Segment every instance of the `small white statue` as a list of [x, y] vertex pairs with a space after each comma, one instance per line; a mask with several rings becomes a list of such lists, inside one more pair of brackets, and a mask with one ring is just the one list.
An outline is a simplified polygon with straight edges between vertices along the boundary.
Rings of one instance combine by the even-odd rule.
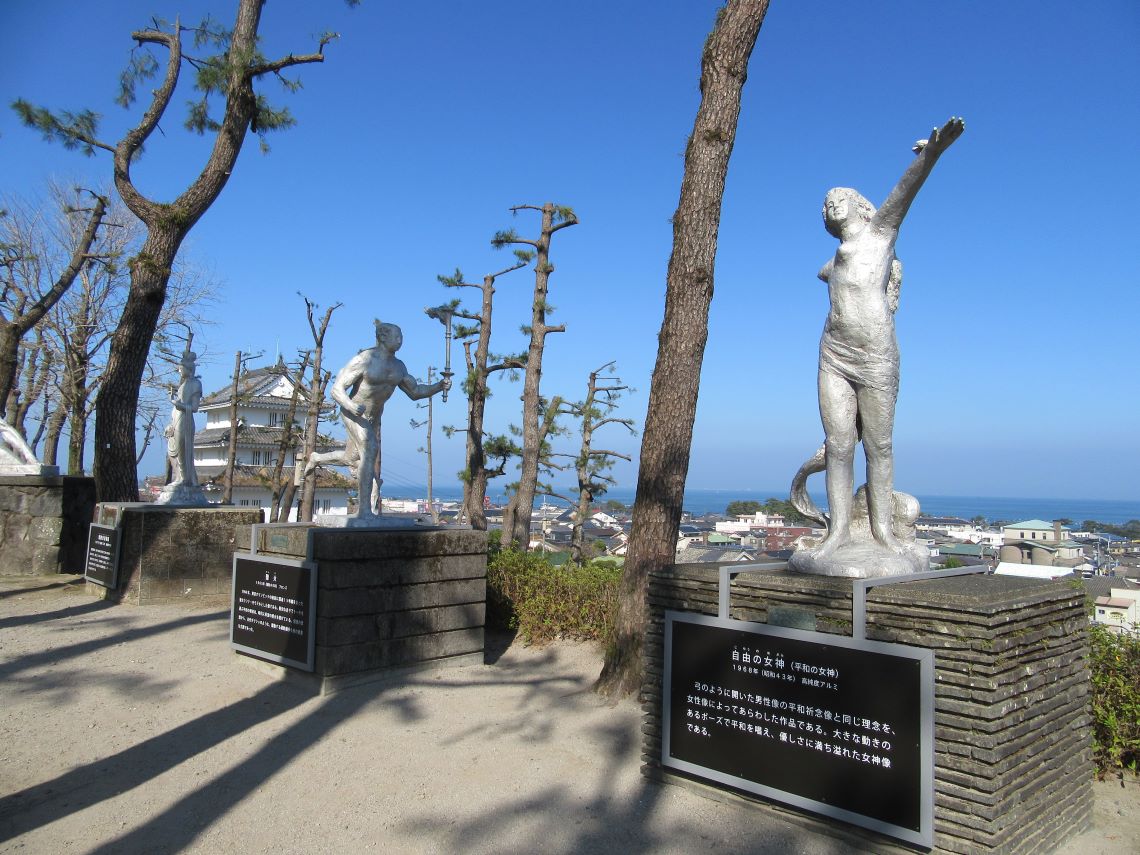
[[41, 465], [21, 434], [12, 426], [0, 417], [0, 475], [58, 475], [58, 467]]
[[197, 410], [203, 397], [203, 390], [200, 378], [196, 374], [196, 354], [187, 348], [180, 359], [180, 383], [176, 390], [171, 392], [172, 411], [170, 424], [163, 433], [167, 439], [167, 453], [171, 468], [171, 481], [161, 491], [156, 504], [208, 505], [204, 492], [198, 482], [194, 461], [194, 414]]
[[304, 468], [306, 478], [321, 464], [343, 465], [349, 467], [357, 484], [358, 508], [353, 521], [354, 525], [378, 524], [380, 519], [377, 506], [380, 486], [381, 422], [385, 404], [398, 387], [412, 400], [423, 399], [450, 388], [450, 378], [428, 385], [420, 385], [395, 355], [403, 342], [401, 329], [397, 326], [375, 320], [376, 346], [359, 351], [339, 372], [331, 385], [330, 396], [339, 406], [347, 438], [344, 450], [310, 455]]

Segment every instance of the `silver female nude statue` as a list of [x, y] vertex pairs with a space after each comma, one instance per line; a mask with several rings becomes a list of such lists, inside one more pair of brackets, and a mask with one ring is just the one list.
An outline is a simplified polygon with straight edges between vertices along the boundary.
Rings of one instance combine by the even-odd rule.
[[[818, 379], [819, 406], [825, 434], [824, 446], [796, 475], [790, 500], [804, 514], [827, 522], [827, 535], [817, 547], [797, 553], [791, 563], [794, 570], [825, 575], [874, 576], [926, 569], [921, 552], [900, 540], [895, 531], [896, 504], [901, 496], [893, 491], [893, 425], [899, 382], [899, 354], [893, 321], [903, 272], [894, 252], [901, 223], [941, 154], [964, 132], [964, 121], [955, 117], [914, 146], [917, 156], [878, 210], [854, 189], [836, 187], [827, 193], [823, 209], [825, 228], [841, 242], [836, 254], [819, 272], [819, 278], [829, 285], [830, 308], [821, 340]], [[866, 459], [865, 513], [868, 532], [855, 532], [852, 527], [853, 516], [863, 513], [853, 495], [855, 445], [861, 441]], [[806, 476], [825, 468], [829, 515], [823, 516], [807, 496]]]

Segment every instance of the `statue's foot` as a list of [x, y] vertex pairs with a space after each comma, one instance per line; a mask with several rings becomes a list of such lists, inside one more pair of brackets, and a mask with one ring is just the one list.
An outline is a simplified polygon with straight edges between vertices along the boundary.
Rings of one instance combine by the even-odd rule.
[[816, 559], [825, 559], [831, 557], [840, 549], [850, 541], [849, 534], [829, 533], [819, 545], [810, 551], [811, 556]]
[[876, 536], [874, 539], [880, 546], [892, 553], [897, 555], [901, 555], [908, 552], [906, 545], [901, 541], [892, 533], [880, 537]]

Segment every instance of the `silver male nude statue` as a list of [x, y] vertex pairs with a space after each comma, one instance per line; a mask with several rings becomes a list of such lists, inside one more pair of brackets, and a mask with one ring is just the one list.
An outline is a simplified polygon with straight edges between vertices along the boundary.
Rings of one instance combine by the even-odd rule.
[[381, 482], [379, 477], [381, 420], [385, 404], [398, 386], [412, 400], [424, 399], [451, 387], [450, 379], [445, 379], [432, 385], [419, 385], [395, 354], [403, 342], [401, 330], [398, 326], [376, 320], [375, 325], [376, 345], [359, 352], [340, 370], [332, 384], [330, 395], [339, 406], [347, 437], [344, 450], [324, 453], [314, 453], [307, 460], [304, 470], [306, 478], [321, 464], [343, 465], [351, 469], [358, 488], [358, 509], [354, 517], [354, 525], [378, 524], [380, 517], [373, 507], [374, 486], [378, 492]]
[[[914, 147], [917, 156], [879, 209], [849, 187], [829, 190], [822, 211], [827, 231], [841, 242], [836, 254], [817, 274], [829, 286], [830, 308], [820, 344], [818, 382], [819, 406], [825, 434], [824, 446], [798, 472], [792, 486], [791, 502], [800, 512], [827, 525], [827, 535], [817, 547], [796, 552], [789, 565], [798, 572], [863, 578], [927, 570], [926, 554], [913, 543], [913, 523], [919, 511], [916, 499], [893, 491], [893, 425], [899, 382], [899, 355], [893, 317], [898, 301], [903, 270], [894, 253], [901, 222], [940, 156], [964, 132], [964, 121], [954, 117]], [[829, 514], [823, 515], [807, 495], [806, 477], [825, 468]], [[867, 464], [867, 484], [853, 497], [855, 445], [861, 440]]]

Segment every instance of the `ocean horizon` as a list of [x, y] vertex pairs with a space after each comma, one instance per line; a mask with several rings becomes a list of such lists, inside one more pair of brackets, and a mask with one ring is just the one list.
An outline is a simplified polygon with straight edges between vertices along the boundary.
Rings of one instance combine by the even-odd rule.
[[[1140, 520], [1140, 500], [1117, 500], [1011, 497], [916, 495], [923, 515], [957, 517], [969, 520], [980, 515], [990, 522], [1007, 521], [1071, 519], [1077, 528], [1086, 519], [1118, 526], [1132, 520]], [[724, 513], [729, 502], [737, 500], [764, 501], [772, 497], [787, 499], [787, 490], [770, 490], [698, 489], [686, 489], [683, 506], [685, 511], [695, 515], [710, 513]], [[636, 492], [634, 487], [615, 487], [600, 498], [598, 504], [611, 499], [632, 506]], [[446, 501], [455, 501], [462, 498], [462, 485], [437, 485], [433, 497]], [[427, 488], [410, 486], [394, 489], [390, 495], [394, 498], [424, 498]], [[492, 489], [489, 495], [492, 501], [498, 504], [505, 502], [506, 496]], [[812, 497], [820, 507], [826, 507], [826, 495], [812, 493]], [[547, 497], [546, 502], [552, 504], [566, 504]], [[541, 506], [544, 497], [537, 497], [536, 504]]]

